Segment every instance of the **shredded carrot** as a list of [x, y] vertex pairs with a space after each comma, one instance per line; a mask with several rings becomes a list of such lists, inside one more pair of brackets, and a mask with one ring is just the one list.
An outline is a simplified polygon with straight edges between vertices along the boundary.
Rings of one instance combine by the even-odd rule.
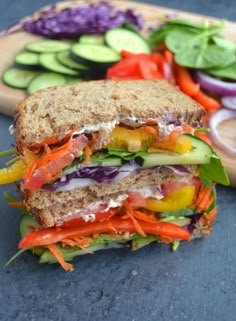
[[63, 255], [57, 248], [55, 244], [49, 244], [51, 245], [47, 245], [47, 246], [50, 251], [56, 258], [64, 270], [72, 272], [74, 269], [72, 264], [67, 263], [64, 259]]
[[9, 202], [8, 204], [13, 207], [25, 207], [24, 203], [22, 202]]
[[215, 183], [213, 183], [209, 185], [204, 187], [203, 184], [201, 187], [197, 197], [194, 203], [192, 203], [191, 208], [193, 208], [200, 212], [208, 210], [209, 206], [211, 205], [214, 200], [214, 194], [211, 195], [212, 190], [215, 185]]
[[123, 218], [130, 218], [132, 221], [136, 230], [137, 230], [137, 234], [138, 232], [141, 236], [146, 237], [146, 234], [145, 233], [138, 222], [135, 218], [134, 215], [134, 211], [133, 209], [128, 202], [129, 201], [124, 201], [123, 205], [126, 211], [126, 215], [123, 216]]
[[211, 222], [213, 222], [215, 219], [217, 212], [217, 207], [215, 207], [215, 208], [211, 210], [208, 214], [205, 214], [205, 218], [206, 218]]
[[139, 220], [151, 223], [153, 223], [157, 221], [153, 218], [147, 215], [142, 212], [135, 210], [133, 212], [133, 216]]
[[202, 208], [207, 210], [211, 205], [213, 202], [215, 198], [215, 196], [213, 193], [211, 196], [210, 194], [207, 198], [206, 196], [204, 200], [201, 204], [201, 206]]
[[35, 144], [33, 147], [33, 149], [37, 149], [46, 145], [52, 145], [57, 144], [64, 145], [67, 140], [71, 138], [72, 134], [78, 129], [76, 128], [71, 130], [62, 138], [58, 137], [58, 135], [55, 135], [51, 137], [47, 138], [39, 143]]
[[217, 110], [217, 109], [221, 108], [221, 106], [220, 102], [204, 93], [200, 90], [197, 94], [192, 97], [203, 106], [206, 110], [207, 111]]
[[187, 68], [175, 64], [174, 68], [175, 70], [177, 83], [181, 90], [182, 91], [186, 94], [191, 97], [194, 97], [199, 93], [200, 89], [200, 85], [196, 83], [195, 83], [190, 74], [190, 73]]
[[92, 150], [89, 146], [88, 144], [86, 147], [85, 145], [85, 159], [83, 163], [84, 164], [89, 164], [90, 162], [90, 157], [92, 154]]

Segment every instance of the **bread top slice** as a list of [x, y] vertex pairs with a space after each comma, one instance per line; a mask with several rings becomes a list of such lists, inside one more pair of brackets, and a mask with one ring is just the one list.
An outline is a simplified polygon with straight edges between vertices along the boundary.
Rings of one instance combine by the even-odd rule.
[[200, 126], [204, 110], [198, 103], [164, 80], [130, 80], [124, 81], [101, 80], [97, 81], [82, 82], [77, 84], [52, 87], [39, 91], [20, 102], [16, 110], [15, 118], [16, 142], [20, 151], [24, 145], [29, 148], [51, 137], [63, 138], [66, 133], [72, 129], [79, 129], [86, 125], [95, 125], [102, 122], [107, 123], [114, 121], [118, 123], [123, 119], [129, 117], [134, 117], [142, 121], [152, 118], [163, 125], [179, 122], [188, 124], [194, 127]]

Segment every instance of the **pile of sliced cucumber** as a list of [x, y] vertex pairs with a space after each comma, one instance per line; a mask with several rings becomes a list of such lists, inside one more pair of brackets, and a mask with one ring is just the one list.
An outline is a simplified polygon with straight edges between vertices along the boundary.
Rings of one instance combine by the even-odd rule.
[[125, 50], [134, 53], [150, 53], [150, 48], [146, 40], [137, 33], [128, 29], [120, 28], [110, 30], [103, 35], [82, 35], [77, 43], [72, 44], [64, 41], [56, 40], [44, 40], [34, 41], [26, 44], [24, 51], [17, 54], [14, 59], [15, 65], [7, 69], [3, 74], [2, 79], [5, 84], [14, 88], [25, 89], [27, 94], [31, 94], [38, 90], [57, 85], [62, 85], [68, 83], [74, 83], [86, 80], [104, 78], [109, 67], [120, 60], [120, 51]]

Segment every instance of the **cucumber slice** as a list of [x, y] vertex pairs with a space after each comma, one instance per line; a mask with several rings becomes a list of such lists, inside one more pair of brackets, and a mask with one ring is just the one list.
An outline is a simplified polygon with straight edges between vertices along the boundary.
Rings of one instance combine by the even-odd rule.
[[32, 79], [27, 88], [27, 93], [30, 95], [37, 91], [38, 90], [50, 87], [51, 86], [62, 85], [66, 83], [66, 78], [63, 76], [57, 73], [49, 72], [44, 72], [40, 74]]
[[88, 165], [91, 166], [104, 166], [102, 167], [111, 166], [121, 166], [122, 164], [122, 159], [118, 157], [109, 157], [102, 160], [100, 160], [96, 158], [91, 157], [91, 164]]
[[145, 237], [140, 236], [136, 238], [131, 241], [131, 245], [132, 251], [138, 250], [139, 249], [147, 245], [148, 245], [153, 242], [156, 242], [160, 239], [157, 236], [153, 235], [148, 235]]
[[38, 40], [40, 41], [35, 41], [27, 43], [25, 47], [28, 50], [33, 52], [42, 53], [53, 53], [68, 50], [70, 49], [70, 44], [66, 42], [58, 40]]
[[85, 65], [77, 63], [77, 62], [72, 59], [71, 59], [70, 55], [70, 51], [63, 51], [65, 52], [60, 52], [56, 54], [56, 58], [59, 62], [59, 63], [64, 65], [69, 68], [77, 70], [89, 70], [89, 67]]
[[[39, 229], [40, 227], [40, 226], [33, 217], [29, 214], [24, 214], [19, 224], [19, 232], [21, 239], [26, 235], [31, 232], [32, 232], [33, 229]], [[45, 250], [44, 248], [36, 247], [32, 247], [31, 250], [35, 255], [40, 256], [45, 252]]]
[[126, 50], [132, 53], [136, 54], [141, 53], [145, 53], [150, 54], [151, 50], [146, 40], [136, 33], [130, 30], [119, 28], [115, 29], [113, 29], [106, 32], [105, 37], [105, 43], [114, 50], [118, 52], [121, 52], [121, 50]]
[[112, 64], [120, 60], [120, 56], [117, 52], [110, 48], [104, 45], [100, 45], [86, 44], [77, 43], [72, 46], [71, 50], [72, 58], [79, 62], [79, 63], [83, 63], [95, 67], [100, 68], [98, 67], [107, 68]]
[[41, 68], [41, 66], [39, 62], [39, 56], [37, 53], [29, 52], [21, 52], [15, 56], [14, 61], [18, 66], [22, 68], [29, 69], [33, 70]]
[[26, 235], [32, 231], [32, 227], [34, 229], [39, 229], [40, 227], [40, 226], [33, 217], [29, 214], [24, 214], [26, 215], [23, 215], [20, 221], [19, 226], [19, 233], [21, 238], [22, 238]]
[[3, 73], [2, 79], [5, 84], [12, 87], [22, 89], [26, 89], [29, 84], [34, 77], [40, 74], [40, 72], [38, 71], [29, 70], [25, 70], [13, 67], [12, 67], [8, 69]]
[[[72, 261], [74, 257], [84, 255], [89, 253], [79, 248], [64, 249], [59, 246], [58, 247], [58, 248], [63, 254], [65, 261]], [[56, 263], [58, 262], [55, 256], [48, 250], [47, 250], [40, 256], [39, 263], [46, 263], [51, 264]], [[93, 252], [104, 249], [106, 246], [105, 242], [104, 244], [98, 244], [87, 248], [88, 250]]]
[[212, 155], [212, 151], [209, 145], [198, 139], [192, 136], [188, 135], [187, 136], [192, 142], [192, 147], [191, 151], [183, 154], [159, 153], [149, 153], [143, 156], [138, 157], [135, 159], [138, 164], [144, 167], [151, 167], [159, 165], [169, 165], [192, 164], [206, 164], [211, 162]]
[[72, 69], [65, 66], [58, 61], [56, 57], [56, 54], [52, 53], [41, 53], [39, 57], [40, 64], [47, 69], [54, 72], [61, 73], [67, 75], [78, 75], [78, 71]]
[[104, 37], [105, 36], [101, 35], [85, 34], [81, 36], [80, 35], [79, 42], [79, 43], [86, 44], [102, 45], [104, 42]]

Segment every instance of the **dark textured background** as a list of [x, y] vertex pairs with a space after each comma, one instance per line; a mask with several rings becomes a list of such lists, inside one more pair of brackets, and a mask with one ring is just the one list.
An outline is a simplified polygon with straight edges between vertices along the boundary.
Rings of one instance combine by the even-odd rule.
[[[182, 244], [176, 253], [170, 252], [168, 246], [152, 245], [132, 254], [129, 250], [115, 250], [88, 255], [75, 261], [75, 273], [66, 273], [58, 265], [39, 265], [34, 257], [26, 253], [11, 265], [8, 269], [0, 271], [0, 321], [37, 321], [73, 321], [117, 320], [124, 321], [200, 321], [231, 321], [235, 320], [236, 308], [236, 195], [235, 189], [217, 187], [218, 194], [219, 214], [210, 238]], [[18, 240], [18, 223], [20, 216], [17, 210], [8, 207], [2, 197], [2, 192], [7, 190], [13, 193], [13, 187], [0, 187], [1, 218], [0, 223], [0, 268], [16, 252]], [[234, 0], [220, 1], [210, 0], [163, 1], [145, 1], [150, 3], [215, 16], [221, 18], [235, 19]], [[37, 1], [27, 0], [0, 0], [0, 29], [5, 28], [19, 19], [50, 2], [46, 0]], [[0, 115], [0, 149], [9, 148], [12, 140], [7, 130], [11, 123], [11, 119]]]

